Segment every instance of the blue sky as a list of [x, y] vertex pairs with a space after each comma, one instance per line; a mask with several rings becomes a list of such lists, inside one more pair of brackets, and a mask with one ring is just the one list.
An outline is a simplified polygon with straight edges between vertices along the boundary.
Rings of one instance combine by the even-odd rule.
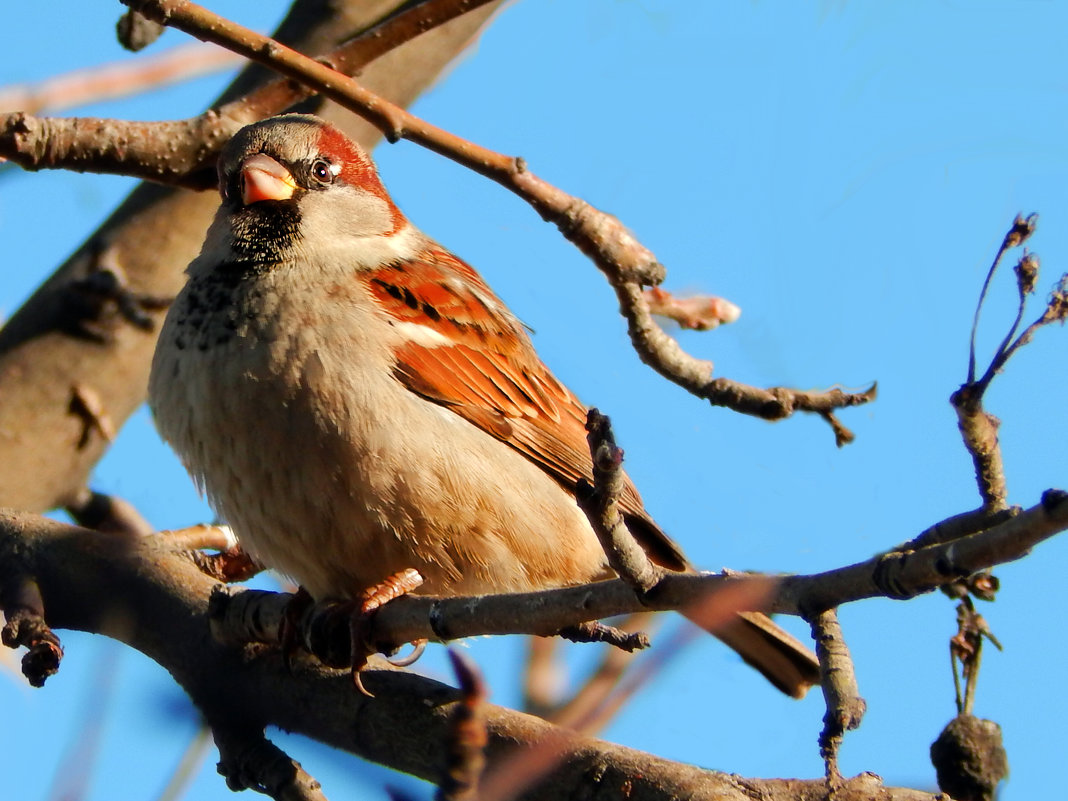
[[[534, 172], [620, 217], [668, 267], [668, 289], [723, 295], [744, 309], [739, 322], [710, 333], [676, 332], [686, 350], [715, 362], [717, 374], [759, 385], [881, 387], [877, 403], [841, 414], [858, 441], [839, 451], [821, 420], [801, 417], [773, 425], [707, 407], [656, 376], [632, 354], [609, 287], [589, 262], [516, 197], [412, 144], [384, 145], [376, 153], [384, 180], [409, 218], [478, 268], [529, 325], [544, 359], [585, 401], [611, 413], [632, 474], [653, 514], [701, 567], [813, 572], [864, 559], [979, 501], [947, 398], [965, 377], [968, 331], [984, 272], [1015, 213], [1039, 211], [1040, 300], [1068, 265], [1068, 58], [1063, 43], [1068, 7], [1051, 1], [719, 3], [527, 0], [508, 6], [478, 45], [415, 108], [417, 114], [484, 145], [526, 158]], [[0, 704], [7, 712], [0, 768], [17, 796], [31, 801], [55, 797], [40, 776], [69, 774], [89, 710], [103, 708], [98, 754], [84, 798], [155, 798], [193, 733], [195, 719], [166, 672], [108, 641], [66, 633], [64, 666], [43, 691], [30, 690], [17, 675], [0, 674]], [[700, 637], [626, 708], [605, 737], [676, 759], [755, 776], [816, 776], [822, 770], [815, 741], [824, 709], [818, 692], [801, 703], [781, 699], [717, 642]], [[840, 611], [870, 711], [842, 749], [843, 772], [875, 771], [890, 783], [934, 787], [926, 749], [955, 711], [947, 648], [956, 617], [950, 601], [934, 594], [911, 602], [868, 601]], [[1058, 540], [1040, 546], [1031, 559], [1000, 568], [1001, 597], [981, 610], [1007, 651], [986, 651], [975, 712], [1002, 724], [1012, 769], [1002, 800], [1056, 793], [1068, 700], [1047, 682], [1068, 659], [1047, 594], [1060, 583], [1068, 545]], [[121, 178], [8, 171], [0, 177], [0, 234], [8, 261], [0, 286], [0, 314], [7, 315], [99, 222], [132, 185]], [[995, 383], [987, 405], [1000, 419], [1011, 501], [1030, 507], [1049, 486], [1067, 487], [1065, 331], [1044, 330]], [[133, 418], [96, 472], [94, 487], [127, 497], [161, 529], [197, 522], [211, 515], [141, 412]], [[9, 35], [0, 59], [0, 83], [28, 81], [126, 56], [113, 41], [119, 4], [58, 1], [46, 36]], [[374, 797], [383, 774], [300, 739], [285, 739], [287, 749], [322, 781], [329, 798]], [[226, 82], [222, 76], [76, 113], [150, 120], [192, 115]], [[500, 704], [515, 703], [523, 643], [518, 637], [469, 642]], [[984, 354], [1001, 338], [1016, 308], [1011, 269], [996, 279], [979, 338]], [[207, 5], [262, 30], [281, 17], [284, 3], [226, 1]], [[229, 799], [210, 754], [189, 798]], [[5, 11], [8, 32], [41, 30], [37, 12], [19, 3]], [[431, 653], [418, 668], [447, 677], [441, 653]], [[155, 48], [185, 40], [172, 31]]]

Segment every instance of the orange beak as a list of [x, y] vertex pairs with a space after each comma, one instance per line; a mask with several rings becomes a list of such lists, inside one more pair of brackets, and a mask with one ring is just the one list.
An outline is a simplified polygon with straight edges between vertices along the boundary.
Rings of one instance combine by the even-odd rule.
[[247, 158], [241, 165], [241, 187], [242, 201], [245, 206], [264, 200], [283, 200], [291, 198], [297, 187], [291, 172], [276, 160], [262, 153]]

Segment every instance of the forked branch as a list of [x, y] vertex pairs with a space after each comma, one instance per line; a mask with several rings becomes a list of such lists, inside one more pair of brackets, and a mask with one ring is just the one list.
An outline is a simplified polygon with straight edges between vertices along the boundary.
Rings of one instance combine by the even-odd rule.
[[983, 408], [984, 395], [994, 378], [1017, 351], [1030, 342], [1037, 330], [1054, 322], [1064, 322], [1068, 317], [1068, 273], [1064, 274], [1051, 292], [1046, 305], [1039, 317], [1017, 336], [1017, 332], [1024, 316], [1027, 299], [1034, 292], [1039, 272], [1039, 258], [1025, 250], [1015, 268], [1017, 280], [1018, 306], [1016, 316], [981, 376], [977, 377], [976, 341], [980, 317], [994, 275], [1007, 251], [1025, 243], [1035, 231], [1038, 218], [1035, 213], [1025, 217], [1018, 214], [1005, 236], [989, 269], [979, 296], [971, 332], [966, 382], [949, 398], [958, 416], [958, 423], [965, 446], [972, 459], [985, 513], [995, 513], [1006, 509], [1008, 493], [1000, 445], [997, 434], [1000, 421]]
[[[309, 87], [362, 116], [383, 132], [390, 142], [405, 138], [447, 157], [510, 189], [551, 222], [601, 269], [615, 289], [635, 347], [642, 359], [665, 377], [710, 402], [770, 420], [782, 419], [798, 411], [816, 412], [831, 422], [833, 410], [869, 402], [874, 396], [874, 389], [859, 393], [842, 392], [808, 393], [782, 388], [767, 391], [731, 382], [728, 387], [711, 379], [712, 365], [688, 355], [654, 322], [642, 287], [658, 285], [664, 279], [664, 268], [620, 221], [535, 176], [521, 159], [491, 151], [418, 118], [322, 62], [308, 58], [278, 42], [218, 16], [188, 0], [122, 0], [127, 6], [154, 20], [235, 51]], [[849, 441], [852, 435], [834, 420], [836, 439], [839, 445]]]

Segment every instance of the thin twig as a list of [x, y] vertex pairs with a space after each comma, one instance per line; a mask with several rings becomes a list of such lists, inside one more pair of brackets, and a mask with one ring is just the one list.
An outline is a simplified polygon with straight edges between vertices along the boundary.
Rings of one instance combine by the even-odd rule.
[[826, 776], [832, 793], [841, 783], [842, 777], [838, 767], [838, 754], [845, 732], [858, 728], [866, 710], [866, 703], [859, 693], [853, 662], [842, 633], [835, 609], [828, 609], [813, 618], [811, 624], [820, 666], [821, 684], [825, 700], [826, 710], [823, 729], [819, 737], [820, 751], [825, 763]]
[[592, 407], [587, 414], [586, 430], [593, 466], [594, 485], [581, 478], [576, 489], [576, 499], [587, 516], [613, 570], [642, 596], [652, 590], [664, 574], [664, 570], [651, 562], [647, 554], [626, 526], [619, 505], [619, 498], [624, 488], [625, 476], [622, 468], [623, 451], [617, 447], [609, 418]]
[[269, 796], [277, 801], [327, 801], [318, 781], [305, 772], [301, 765], [290, 757], [276, 745], [265, 738], [262, 732], [255, 727], [240, 727], [235, 720], [232, 725], [215, 725], [212, 732], [220, 753], [218, 771], [226, 780], [228, 788], [234, 791], [252, 789]]
[[418, 118], [342, 74], [275, 41], [218, 16], [187, 0], [122, 0], [128, 6], [160, 22], [239, 53], [312, 88], [376, 125], [392, 143], [403, 137], [451, 159], [515, 192], [545, 219], [556, 224], [564, 236], [595, 262], [615, 289], [635, 348], [645, 362], [673, 382], [714, 403], [771, 420], [783, 419], [797, 411], [825, 412], [873, 400], [875, 388], [861, 393], [830, 392], [813, 394], [776, 387], [772, 404], [767, 402], [767, 391], [732, 382], [727, 386], [711, 379], [711, 364], [688, 355], [653, 320], [642, 288], [662, 283], [665, 268], [616, 218], [543, 181], [527, 169], [525, 161], [486, 149]]
[[677, 296], [660, 287], [645, 290], [644, 295], [651, 313], [674, 321], [683, 329], [706, 331], [716, 328], [723, 324], [735, 322], [741, 316], [741, 310], [738, 306], [723, 298], [699, 295], [687, 297]]
[[31, 686], [41, 687], [47, 679], [58, 671], [63, 655], [63, 650], [59, 639], [45, 621], [44, 603], [36, 580], [24, 574], [17, 572], [9, 575], [0, 575], [0, 606], [6, 621], [0, 632], [0, 641], [9, 648], [26, 647], [27, 651], [22, 658], [22, 672]]
[[1008, 493], [1000, 444], [997, 432], [1000, 425], [999, 419], [985, 411], [982, 403], [985, 387], [978, 384], [965, 384], [949, 397], [958, 418], [958, 426], [967, 451], [972, 459], [979, 492], [985, 509], [990, 513], [995, 513], [1007, 508]]
[[[0, 114], [0, 155], [28, 170], [56, 168], [126, 175], [169, 185], [205, 190], [215, 188], [217, 181], [214, 165], [220, 149], [239, 128], [256, 120], [282, 112], [313, 94], [307, 87], [288, 79], [276, 79], [243, 97], [184, 121], [140, 122], [92, 118], [61, 119], [35, 116], [24, 111]], [[498, 0], [423, 0], [363, 32], [320, 58], [339, 70], [355, 73], [377, 58], [421, 34], [475, 8]]]
[[394, 142], [405, 138], [451, 159], [515, 192], [548, 219], [558, 224], [566, 236], [591, 257], [650, 285], [661, 282], [664, 267], [615, 218], [591, 208], [584, 202], [548, 184], [528, 171], [523, 161], [480, 146], [425, 121], [372, 92], [349, 77], [270, 38], [233, 23], [188, 0], [123, 0], [124, 4], [171, 27], [175, 27], [205, 41], [212, 41], [308, 86], [368, 120]]
[[[983, 639], [989, 639], [999, 650], [1003, 647], [990, 630], [984, 618], [976, 611], [974, 603], [970, 597], [964, 596], [957, 609], [958, 632], [950, 639], [950, 650], [958, 715], [969, 715], [973, 713], [975, 695], [981, 661]], [[958, 660], [960, 664], [965, 682], [964, 692], [962, 697], [957, 670]]]
[[202, 523], [179, 529], [161, 530], [155, 534], [159, 537], [164, 538], [168, 541], [168, 545], [176, 549], [195, 550], [201, 550], [205, 549], [223, 551], [233, 548], [236, 544], [236, 539], [229, 526]]
[[1038, 272], [1038, 257], [1024, 249], [1024, 254], [1018, 262], [1015, 269], [1018, 278], [1017, 283], [1018, 294], [1017, 313], [1009, 329], [996, 349], [993, 357], [982, 377], [978, 380], [979, 384], [986, 385], [990, 383], [997, 372], [1001, 369], [1011, 356], [1014, 350], [1012, 341], [1024, 317], [1028, 295], [1033, 291]]
[[1051, 292], [1047, 301], [1047, 305], [1042, 314], [1009, 346], [1005, 350], [1000, 361], [995, 368], [999, 370], [1018, 349], [1028, 344], [1039, 329], [1055, 322], [1063, 324], [1068, 317], [1068, 273], [1065, 273], [1059, 280]]
[[153, 533], [153, 527], [137, 510], [132, 504], [116, 496], [95, 492], [85, 488], [65, 509], [79, 525], [101, 532], [133, 537], [147, 536]]
[[833, 412], [825, 411], [818, 414], [830, 425], [835, 435], [836, 445], [840, 448], [853, 442], [855, 438], [853, 432], [842, 423]]
[[[1027, 298], [1034, 290], [1039, 268], [1037, 256], [1026, 252], [1016, 265], [1018, 304], [1015, 318], [992, 357], [981, 378], [976, 379], [976, 341], [979, 319], [993, 277], [1006, 251], [1023, 243], [1033, 234], [1037, 224], [1037, 214], [1027, 216], [1017, 215], [999, 247], [982, 287], [974, 316], [970, 339], [967, 381], [951, 395], [950, 400], [958, 417], [958, 424], [965, 446], [973, 461], [978, 487], [985, 511], [993, 513], [1007, 508], [1007, 486], [1001, 450], [997, 433], [1000, 421], [983, 408], [984, 395], [994, 378], [1018, 349], [1029, 342], [1038, 328], [1056, 319], [1063, 321], [1068, 312], [1068, 293], [1061, 294], [1055, 289], [1042, 315], [1013, 341], [1023, 317]], [[1068, 288], [1068, 277], [1062, 279], [1061, 289]]]
[[562, 628], [557, 634], [562, 638], [577, 643], [603, 643], [623, 652], [631, 653], [648, 648], [650, 644], [648, 635], [641, 631], [628, 631], [595, 621], [589, 621]]
[[96, 103], [139, 93], [236, 67], [242, 63], [242, 59], [232, 52], [198, 43], [188, 43], [145, 58], [128, 59], [49, 78], [37, 84], [12, 85], [0, 88], [0, 109], [36, 114]]
[[[551, 722], [587, 734], [595, 734], [609, 721], [619, 706], [608, 704], [608, 700], [639, 652], [622, 650], [615, 647], [604, 648], [602, 660], [580, 688], [566, 701], [546, 710], [542, 716]], [[626, 631], [636, 632], [648, 629], [656, 616], [651, 613], [639, 613], [629, 616], [620, 627]]]
[[1032, 214], [1025, 218], [1021, 215], [1017, 215], [1009, 231], [1005, 236], [988, 271], [981, 290], [974, 315], [970, 338], [968, 369], [966, 383], [971, 384], [975, 382], [976, 365], [976, 340], [980, 316], [991, 282], [1003, 256], [1009, 250], [1023, 243], [1031, 236], [1037, 223], [1037, 214]]

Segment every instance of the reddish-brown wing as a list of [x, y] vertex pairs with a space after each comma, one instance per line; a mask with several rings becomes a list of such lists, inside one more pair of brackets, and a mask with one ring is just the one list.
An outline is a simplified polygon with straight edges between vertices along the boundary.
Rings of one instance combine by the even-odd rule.
[[[422, 252], [418, 258], [359, 276], [383, 310], [398, 323], [423, 326], [429, 333], [411, 336], [397, 351], [396, 376], [412, 391], [447, 408], [522, 453], [571, 493], [579, 477], [592, 478], [592, 464], [585, 435], [586, 409], [570, 391], [559, 383], [538, 357], [524, 329], [470, 266], [441, 248]], [[678, 547], [661, 532], [644, 510], [639, 495], [628, 478], [621, 501], [630, 528], [655, 560], [672, 569], [687, 569], [687, 562]]]

